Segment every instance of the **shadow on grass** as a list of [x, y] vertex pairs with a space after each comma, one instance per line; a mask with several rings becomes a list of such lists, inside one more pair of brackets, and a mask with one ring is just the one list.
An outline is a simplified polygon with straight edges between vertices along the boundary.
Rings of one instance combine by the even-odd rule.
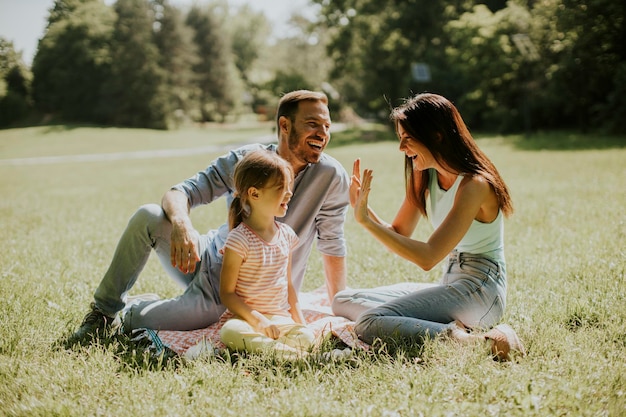
[[102, 337], [97, 337], [87, 338], [81, 341], [72, 341], [69, 334], [56, 341], [53, 345], [53, 349], [65, 350], [69, 352], [74, 352], [78, 354], [91, 355], [94, 349], [99, 349], [110, 352], [113, 354], [119, 363], [119, 370], [136, 371], [157, 371], [169, 369], [175, 369], [183, 364], [182, 358], [169, 348], [162, 346], [156, 347], [148, 337], [134, 338], [120, 332], [115, 332]]
[[510, 140], [514, 147], [521, 150], [532, 151], [540, 150], [557, 151], [607, 150], [608, 149], [621, 149], [626, 148], [626, 136], [621, 136], [609, 135], [598, 133], [581, 133], [556, 131], [554, 132], [548, 132], [536, 133], [529, 135], [514, 135], [506, 136], [507, 141]]
[[[515, 134], [505, 135], [482, 133], [472, 133], [475, 139], [487, 139], [498, 138], [520, 150], [532, 151], [541, 150], [568, 151], [618, 149], [626, 148], [626, 136], [609, 135], [600, 133], [584, 133], [555, 131], [535, 133], [531, 135]], [[336, 147], [371, 143], [387, 141], [392, 142], [397, 141], [397, 137], [391, 126], [383, 124], [367, 123], [333, 133], [329, 147]]]
[[[257, 353], [233, 351], [226, 349], [215, 349], [210, 354], [193, 359], [186, 358], [159, 343], [155, 343], [145, 330], [140, 330], [133, 337], [117, 331], [101, 337], [88, 338], [79, 342], [69, 342], [69, 335], [58, 340], [53, 344], [53, 348], [86, 357], [97, 356], [104, 354], [112, 355], [117, 363], [117, 372], [140, 373], [147, 372], [174, 371], [182, 367], [189, 366], [193, 363], [213, 363], [226, 364], [234, 369], [238, 369], [246, 375], [265, 382], [268, 377], [280, 376], [290, 378], [294, 378], [312, 371], [349, 372], [361, 367], [369, 367], [375, 364], [389, 365], [400, 362], [409, 366], [425, 364], [421, 356], [424, 351], [423, 346], [412, 343], [382, 343], [378, 341], [372, 345], [370, 350], [351, 348], [336, 337], [326, 340], [314, 350], [303, 356], [295, 358], [276, 351]], [[338, 351], [343, 354], [337, 355]]]

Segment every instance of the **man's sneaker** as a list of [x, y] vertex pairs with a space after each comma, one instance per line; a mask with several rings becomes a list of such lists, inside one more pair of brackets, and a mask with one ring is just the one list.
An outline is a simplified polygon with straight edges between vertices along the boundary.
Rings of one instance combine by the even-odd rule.
[[66, 344], [71, 346], [77, 343], [82, 345], [111, 335], [115, 329], [117, 323], [114, 317], [109, 317], [96, 308], [94, 302], [91, 305], [91, 310], [84, 318], [82, 323], [75, 333], [69, 337]]

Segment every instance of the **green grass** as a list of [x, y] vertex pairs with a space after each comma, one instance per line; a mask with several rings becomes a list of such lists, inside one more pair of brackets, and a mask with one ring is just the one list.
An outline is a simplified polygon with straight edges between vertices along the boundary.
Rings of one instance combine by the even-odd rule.
[[[171, 132], [57, 126], [0, 131], [0, 224], [3, 236], [0, 269], [0, 415], [133, 415], [284, 416], [545, 415], [619, 416], [626, 410], [626, 229], [624, 211], [626, 204], [626, 150], [624, 138], [590, 137], [560, 133], [520, 137], [483, 136], [478, 142], [500, 169], [512, 192], [517, 212], [506, 223], [506, 248], [509, 276], [508, 304], [505, 317], [526, 343], [528, 356], [518, 362], [502, 364], [491, 361], [482, 347], [465, 347], [439, 340], [427, 343], [422, 351], [358, 353], [350, 363], [330, 363], [308, 360], [291, 363], [266, 355], [212, 359], [190, 363], [171, 362], [161, 367], [116, 342], [72, 350], [59, 349], [54, 343], [78, 326], [129, 216], [143, 203], [159, 201], [166, 188], [202, 169], [221, 152], [172, 157], [21, 165], [7, 162], [17, 158], [106, 153], [155, 149], [194, 148], [214, 144], [236, 143], [270, 133], [271, 125], [246, 128], [210, 128]], [[375, 169], [371, 205], [384, 218], [390, 221], [402, 199], [402, 157], [393, 138], [379, 129], [369, 129], [361, 143], [358, 129], [334, 135], [335, 146], [328, 150], [350, 170], [354, 157], [362, 157], [362, 166]], [[349, 285], [368, 287], [405, 281], [436, 281], [440, 271], [423, 272], [388, 252], [356, 225], [350, 212], [346, 229], [349, 248]], [[156, 292], [165, 298], [181, 292], [165, 275], [152, 257], [133, 292]], [[193, 212], [194, 223], [201, 232], [223, 222], [225, 214], [222, 202]], [[315, 253], [310, 262], [304, 289], [310, 290], [323, 284], [320, 259]], [[432, 231], [424, 222], [414, 236], [424, 238]]]

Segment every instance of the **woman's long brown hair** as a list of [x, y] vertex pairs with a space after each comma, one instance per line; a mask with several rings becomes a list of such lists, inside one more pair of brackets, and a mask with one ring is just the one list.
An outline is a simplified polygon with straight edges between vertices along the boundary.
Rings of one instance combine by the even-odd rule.
[[[446, 98], [436, 94], [424, 93], [411, 97], [403, 104], [393, 109], [390, 116], [396, 127], [396, 132], [399, 124], [411, 136], [426, 146], [440, 164], [462, 174], [472, 176], [479, 175], [486, 179], [493, 188], [496, 194], [500, 208], [506, 217], [513, 213], [513, 207], [508, 188], [494, 165], [475, 142], [456, 107]], [[415, 205], [423, 215], [427, 217], [426, 204], [426, 192], [429, 182], [429, 170], [425, 170], [416, 175], [410, 158], [405, 157], [405, 170], [406, 190], [409, 201]]]

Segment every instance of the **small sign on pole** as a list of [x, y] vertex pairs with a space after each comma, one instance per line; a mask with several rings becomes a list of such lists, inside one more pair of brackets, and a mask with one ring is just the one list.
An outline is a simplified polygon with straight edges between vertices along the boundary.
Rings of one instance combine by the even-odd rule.
[[422, 82], [431, 82], [431, 75], [430, 70], [428, 65], [424, 63], [412, 63], [411, 68], [412, 76], [415, 81]]

